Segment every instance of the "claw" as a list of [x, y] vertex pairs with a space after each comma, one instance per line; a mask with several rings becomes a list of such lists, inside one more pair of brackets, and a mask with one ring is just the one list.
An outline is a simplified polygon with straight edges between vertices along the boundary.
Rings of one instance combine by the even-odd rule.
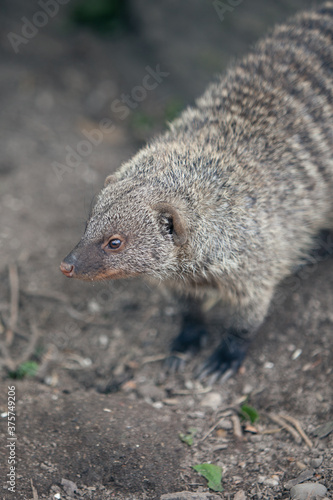
[[207, 379], [207, 384], [212, 385], [217, 382], [221, 384], [225, 383], [229, 378], [236, 374], [242, 363], [246, 355], [249, 345], [249, 341], [237, 337], [233, 331], [229, 331], [227, 335], [217, 349], [203, 365], [199, 369], [196, 374], [196, 378], [200, 381]]
[[181, 353], [172, 353], [165, 361], [165, 368], [166, 372], [170, 374], [174, 374], [178, 372], [183, 372], [185, 368], [187, 356], [183, 356], [185, 355]]
[[171, 373], [182, 372], [185, 368], [186, 362], [198, 352], [202, 346], [206, 337], [207, 333], [205, 328], [201, 322], [194, 319], [192, 317], [186, 316], [184, 318], [182, 331], [173, 341], [171, 347], [171, 355], [166, 359], [165, 364], [166, 372]]

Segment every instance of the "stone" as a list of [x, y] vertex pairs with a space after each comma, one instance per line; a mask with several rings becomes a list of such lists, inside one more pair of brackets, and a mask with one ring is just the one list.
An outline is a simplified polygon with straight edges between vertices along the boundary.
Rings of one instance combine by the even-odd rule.
[[290, 492], [292, 500], [318, 500], [325, 497], [327, 490], [325, 486], [319, 483], [306, 482], [308, 483], [299, 484], [292, 487]]

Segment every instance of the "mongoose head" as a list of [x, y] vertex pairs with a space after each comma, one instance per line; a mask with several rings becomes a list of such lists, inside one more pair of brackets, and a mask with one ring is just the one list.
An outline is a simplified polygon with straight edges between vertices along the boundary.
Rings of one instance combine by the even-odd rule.
[[105, 186], [98, 196], [86, 226], [83, 237], [74, 249], [67, 256], [61, 264], [60, 269], [68, 277], [72, 277], [84, 280], [96, 280], [126, 278], [142, 274], [147, 274], [160, 279], [177, 273], [179, 254], [187, 240], [187, 232], [185, 220], [180, 214], [181, 212], [175, 201], [166, 201], [155, 187], [148, 186], [138, 180], [131, 178], [117, 181], [116, 176], [109, 176], [105, 182]]

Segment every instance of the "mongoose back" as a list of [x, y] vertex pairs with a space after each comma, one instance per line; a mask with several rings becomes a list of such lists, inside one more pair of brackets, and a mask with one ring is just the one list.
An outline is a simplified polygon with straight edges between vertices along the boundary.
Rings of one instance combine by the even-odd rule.
[[195, 297], [196, 305], [186, 311], [182, 331], [172, 345], [172, 352], [185, 352], [199, 347], [205, 327], [197, 305], [201, 291], [208, 291], [222, 298], [231, 314], [221, 330], [221, 343], [201, 369], [201, 375], [225, 379], [237, 370], [245, 355], [249, 342], [265, 318], [277, 285], [299, 265], [312, 247], [314, 238], [320, 230], [333, 228], [333, 4], [328, 2], [315, 10], [299, 14], [284, 24], [278, 26], [245, 57], [232, 67], [198, 99], [195, 107], [189, 107], [170, 125], [169, 130], [140, 151], [114, 174], [107, 177], [104, 188], [98, 196], [82, 239], [60, 266], [65, 276], [88, 280], [110, 279], [146, 275], [173, 284]]

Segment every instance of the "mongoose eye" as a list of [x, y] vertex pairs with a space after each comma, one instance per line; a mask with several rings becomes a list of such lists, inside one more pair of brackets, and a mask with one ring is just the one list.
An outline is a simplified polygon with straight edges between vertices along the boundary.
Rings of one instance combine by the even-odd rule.
[[118, 249], [121, 245], [122, 243], [120, 239], [116, 238], [115, 239], [111, 239], [108, 244], [108, 247], [111, 249]]
[[113, 236], [107, 241], [103, 244], [102, 248], [106, 251], [115, 251], [121, 249], [124, 245], [124, 239], [118, 235], [114, 235], [116, 236]]

